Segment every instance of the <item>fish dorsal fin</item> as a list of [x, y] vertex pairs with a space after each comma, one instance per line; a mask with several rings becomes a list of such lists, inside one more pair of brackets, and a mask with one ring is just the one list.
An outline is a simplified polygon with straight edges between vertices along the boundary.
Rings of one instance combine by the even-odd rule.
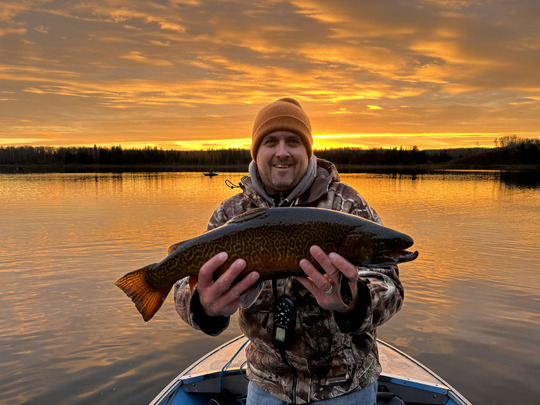
[[238, 215], [229, 220], [228, 223], [241, 223], [252, 219], [264, 214], [266, 211], [270, 209], [271, 208], [266, 208], [262, 207], [264, 208], [257, 208]]
[[186, 241], [182, 241], [177, 243], [176, 243], [170, 246], [169, 246], [168, 250], [168, 254], [170, 254], [177, 250], [181, 245], [185, 244]]

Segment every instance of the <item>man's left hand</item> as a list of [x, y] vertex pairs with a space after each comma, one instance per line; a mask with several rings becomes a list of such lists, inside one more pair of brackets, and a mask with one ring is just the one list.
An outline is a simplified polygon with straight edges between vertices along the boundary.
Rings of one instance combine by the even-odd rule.
[[[358, 278], [358, 272], [356, 267], [351, 263], [340, 255], [333, 252], [328, 254], [319, 247], [315, 245], [310, 248], [310, 252], [312, 256], [319, 264], [326, 273], [322, 275], [308, 259], [302, 259], [299, 263], [302, 270], [306, 273], [307, 277], [294, 277], [301, 283], [312, 293], [321, 307], [325, 309], [344, 313], [349, 311], [354, 308], [357, 300], [358, 292], [357, 284]], [[352, 300], [349, 305], [345, 304], [340, 297], [340, 277], [348, 279], [352, 296]], [[341, 282], [346, 282], [346, 280], [341, 280]]]

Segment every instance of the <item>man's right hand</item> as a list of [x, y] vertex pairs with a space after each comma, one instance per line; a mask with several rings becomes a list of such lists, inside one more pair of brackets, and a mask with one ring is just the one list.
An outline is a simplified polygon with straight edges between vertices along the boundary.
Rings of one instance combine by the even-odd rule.
[[241, 258], [233, 262], [229, 268], [216, 280], [214, 280], [214, 273], [219, 268], [227, 261], [228, 256], [226, 252], [222, 252], [213, 257], [202, 266], [199, 272], [198, 279], [197, 290], [199, 294], [201, 305], [207, 315], [212, 317], [219, 316], [230, 316], [236, 312], [240, 304], [240, 296], [252, 287], [260, 277], [259, 273], [255, 271], [248, 274], [235, 285], [231, 285], [244, 269], [247, 263]]

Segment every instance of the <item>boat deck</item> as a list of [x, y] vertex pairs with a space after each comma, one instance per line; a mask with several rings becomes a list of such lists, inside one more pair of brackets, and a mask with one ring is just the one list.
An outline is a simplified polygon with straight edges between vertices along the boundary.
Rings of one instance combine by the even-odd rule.
[[[239, 336], [210, 352], [189, 367], [177, 377], [157, 396], [151, 405], [183, 403], [197, 404], [208, 403], [207, 393], [218, 393], [224, 390], [233, 393], [245, 393], [247, 389], [247, 378], [245, 374], [245, 346], [249, 340], [245, 337]], [[379, 356], [384, 371], [379, 378], [379, 391], [391, 392], [403, 399], [405, 403], [426, 404], [446, 404], [469, 405], [471, 404], [449, 385], [434, 373], [423, 365], [404, 353], [382, 341], [378, 340]], [[190, 402], [186, 402], [185, 395], [190, 395]], [[197, 402], [199, 396], [202, 402]]]

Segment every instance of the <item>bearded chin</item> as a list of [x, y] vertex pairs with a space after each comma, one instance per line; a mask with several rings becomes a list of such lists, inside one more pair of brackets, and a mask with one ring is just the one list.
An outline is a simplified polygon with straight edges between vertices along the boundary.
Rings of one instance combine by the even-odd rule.
[[293, 184], [294, 179], [293, 176], [289, 176], [288, 178], [284, 178], [276, 176], [271, 176], [271, 180], [273, 185], [276, 189], [288, 190]]

